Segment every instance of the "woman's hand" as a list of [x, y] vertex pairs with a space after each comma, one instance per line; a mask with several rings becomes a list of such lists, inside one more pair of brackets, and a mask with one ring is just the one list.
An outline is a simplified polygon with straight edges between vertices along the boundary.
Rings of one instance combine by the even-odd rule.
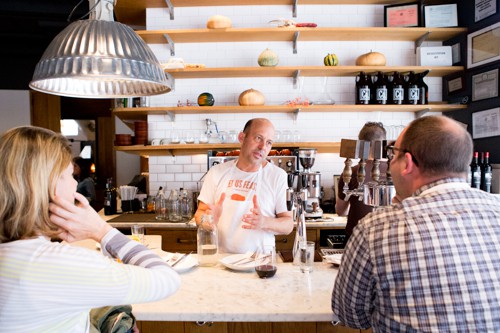
[[79, 193], [74, 194], [76, 204], [55, 196], [49, 206], [50, 216], [50, 220], [61, 229], [59, 237], [68, 242], [72, 242], [89, 238], [99, 242], [112, 227], [100, 217], [98, 213], [91, 207], [87, 199]]

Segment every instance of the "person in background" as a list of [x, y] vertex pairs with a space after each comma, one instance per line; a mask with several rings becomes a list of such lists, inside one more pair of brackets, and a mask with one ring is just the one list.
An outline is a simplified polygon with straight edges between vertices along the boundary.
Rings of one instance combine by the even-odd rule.
[[[177, 273], [158, 256], [146, 247], [130, 239], [104, 221], [90, 205], [83, 195], [76, 192], [77, 183], [73, 176], [73, 166], [70, 146], [63, 136], [42, 128], [26, 126], [12, 129], [0, 136], [0, 235], [0, 330], [4, 332], [90, 332], [89, 312], [92, 308], [160, 300], [176, 292], [180, 284], [180, 279]], [[91, 238], [100, 244], [103, 253], [50, 240], [57, 237], [67, 242]]]
[[234, 253], [244, 253], [248, 251], [254, 251], [260, 247], [275, 246], [275, 234], [289, 234], [293, 229], [293, 222], [291, 212], [287, 211], [286, 201], [287, 177], [286, 172], [280, 168], [268, 162], [266, 158], [272, 146], [275, 134], [275, 128], [269, 120], [262, 118], [256, 118], [248, 121], [245, 125], [243, 131], [239, 133], [238, 138], [241, 145], [240, 154], [237, 160], [228, 162], [212, 167], [207, 174], [198, 198], [199, 202], [198, 208], [195, 214], [195, 219], [198, 225], [202, 222], [202, 214], [211, 214], [218, 228], [219, 236], [219, 247], [221, 252]]
[[73, 159], [73, 169], [74, 167], [73, 175], [78, 183], [77, 188], [77, 192], [80, 193], [87, 198], [91, 205], [93, 205], [95, 201], [96, 197], [95, 184], [93, 179], [91, 176], [91, 167], [92, 163], [91, 160], [82, 158], [78, 156]]
[[388, 155], [391, 159], [390, 169], [400, 202], [374, 211], [360, 221], [346, 247], [332, 293], [332, 310], [346, 326], [357, 328], [371, 328], [374, 332], [498, 332], [500, 324], [500, 196], [471, 188], [466, 181], [469, 164], [472, 158], [473, 144], [469, 134], [458, 122], [443, 116], [427, 116], [415, 120], [406, 127], [393, 146], [388, 147]]
[[[358, 221], [370, 212], [373, 211], [373, 207], [364, 204], [362, 200], [357, 196], [351, 196], [346, 202], [345, 197], [347, 196], [343, 193], [344, 181], [342, 177], [340, 177], [338, 185], [338, 194], [335, 206], [336, 212], [339, 216], [343, 216], [347, 215], [347, 222], [345, 230], [345, 234], [344, 247], [349, 239], [355, 226], [357, 225]], [[367, 141], [386, 140], [386, 131], [382, 123], [376, 122], [367, 122], [362, 128], [358, 135], [358, 139]], [[351, 180], [349, 183], [349, 189], [353, 190], [359, 187], [357, 176], [359, 165], [357, 165], [352, 168], [352, 175]], [[372, 181], [371, 172], [373, 165], [373, 159], [366, 160], [366, 169], [365, 183]], [[387, 162], [385, 161], [380, 161], [380, 180], [386, 180]]]

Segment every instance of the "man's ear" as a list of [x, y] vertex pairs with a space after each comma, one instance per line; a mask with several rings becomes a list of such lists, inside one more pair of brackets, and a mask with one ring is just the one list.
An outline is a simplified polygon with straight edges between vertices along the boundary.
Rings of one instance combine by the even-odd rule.
[[414, 173], [419, 170], [418, 169], [418, 168], [414, 162], [410, 153], [405, 153], [402, 163], [404, 163], [404, 167], [402, 171], [402, 174], [405, 175], [409, 175]]
[[245, 133], [244, 132], [240, 132], [238, 135], [238, 140], [241, 144], [242, 143], [245, 137]]

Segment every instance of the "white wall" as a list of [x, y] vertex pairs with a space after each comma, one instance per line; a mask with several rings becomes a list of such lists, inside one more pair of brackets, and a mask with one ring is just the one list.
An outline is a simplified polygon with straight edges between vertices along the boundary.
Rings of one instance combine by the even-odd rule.
[[30, 116], [30, 106], [29, 91], [23, 90], [0, 90], [0, 134], [11, 128], [24, 125], [30, 125], [31, 121]]
[[[186, 63], [202, 63], [209, 67], [256, 66], [258, 55], [267, 47], [278, 53], [280, 59], [279, 66], [322, 66], [324, 56], [328, 53], [337, 53], [340, 65], [354, 65], [358, 56], [371, 50], [381, 52], [386, 55], [388, 65], [416, 65], [414, 42], [372, 41], [351, 41], [345, 42], [330, 41], [326, 42], [298, 42], [298, 53], [293, 55], [292, 42], [179, 43], [175, 45], [176, 57], [182, 57]], [[171, 130], [193, 130], [201, 133], [205, 128], [205, 119], [210, 118], [218, 123], [219, 130], [241, 130], [248, 119], [255, 117], [267, 117], [272, 120], [278, 130], [300, 130], [301, 141], [322, 141], [339, 142], [341, 138], [356, 138], [359, 130], [366, 121], [381, 121], [387, 126], [402, 126], [414, 119], [415, 115], [409, 112], [369, 112], [307, 113], [299, 114], [297, 121], [289, 114], [251, 114], [247, 113], [221, 114], [210, 114], [208, 107], [206, 113], [183, 115], [177, 114], [174, 122], [168, 116], [148, 115], [149, 138], [169, 138]], [[266, 96], [266, 104], [281, 104], [297, 97], [307, 97], [313, 100], [331, 98], [338, 104], [354, 104], [355, 77], [332, 77], [327, 79], [319, 78], [304, 78], [299, 88], [293, 88], [292, 78], [228, 78], [175, 80], [175, 90], [170, 93], [150, 98], [150, 106], [175, 106], [179, 100], [184, 103], [188, 99], [194, 103], [200, 93], [207, 91], [214, 95], [216, 105], [238, 105], [238, 95], [250, 87], [260, 91]], [[219, 14], [231, 17], [234, 28], [269, 27], [268, 21], [281, 17], [292, 19], [291, 6], [218, 6], [212, 7], [175, 8], [175, 20], [170, 20], [168, 10], [160, 8], [147, 9], [147, 30], [205, 28], [207, 19], [212, 15]], [[298, 17], [293, 19], [297, 22], [315, 22], [321, 27], [383, 27], [383, 5], [303, 5], [298, 7]], [[153, 195], [159, 187], [167, 185], [167, 189], [183, 187], [192, 190], [197, 189], [197, 182], [207, 169], [205, 155], [189, 156], [171, 156], [149, 157], [150, 189]], [[312, 170], [320, 171], [327, 200], [333, 194], [333, 175], [340, 174], [343, 168], [343, 160], [336, 154], [320, 154]], [[427, 78], [430, 101], [441, 101], [441, 78]], [[171, 55], [165, 44], [150, 45], [160, 62], [167, 62]]]

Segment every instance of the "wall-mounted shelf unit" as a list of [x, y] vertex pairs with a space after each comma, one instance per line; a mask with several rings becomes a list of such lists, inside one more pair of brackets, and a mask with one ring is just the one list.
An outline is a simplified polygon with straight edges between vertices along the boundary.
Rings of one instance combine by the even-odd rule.
[[126, 108], [114, 108], [113, 113], [123, 121], [146, 120], [148, 115], [169, 115], [172, 121], [175, 120], [175, 114], [181, 114], [226, 113], [290, 113], [296, 117], [299, 113], [306, 112], [373, 112], [377, 111], [384, 112], [413, 112], [417, 113], [430, 112], [448, 112], [467, 108], [466, 105], [435, 103], [424, 105], [328, 105], [314, 105], [304, 106], [298, 105], [294, 106], [280, 105], [248, 106], [220, 106], [202, 107], [198, 106], [180, 107], [148, 107]]
[[[137, 145], [127, 146], [116, 146], [114, 147], [116, 151], [121, 151], [138, 155], [145, 156], [178, 155], [206, 154], [208, 150], [231, 149], [240, 149], [241, 145], [238, 143], [233, 143], [229, 144], [175, 144], [152, 146]], [[273, 144], [273, 148], [316, 148], [321, 153], [338, 153], [340, 150], [340, 142], [278, 142]]]
[[399, 28], [377, 27], [356, 27], [352, 28], [338, 27], [316, 28], [298, 28], [294, 27], [282, 28], [271, 27], [273, 28], [239, 28], [217, 29], [187, 29], [165, 30], [140, 30], [135, 32], [148, 44], [167, 44], [170, 49], [171, 55], [175, 55], [175, 43], [237, 42], [276, 41], [293, 42], [295, 54], [297, 51], [297, 43], [304, 41], [414, 41], [418, 47], [423, 41], [444, 41], [466, 32], [467, 28]]
[[407, 2], [409, 0], [121, 0], [117, 2], [115, 9], [115, 14], [119, 22], [133, 26], [146, 26], [145, 14], [146, 8], [168, 8], [170, 15], [170, 19], [174, 19], [174, 7], [180, 7], [217, 6], [232, 6], [255, 5], [291, 5], [293, 17], [296, 17], [298, 5], [351, 5], [355, 4], [362, 5], [370, 5], [399, 4]]

